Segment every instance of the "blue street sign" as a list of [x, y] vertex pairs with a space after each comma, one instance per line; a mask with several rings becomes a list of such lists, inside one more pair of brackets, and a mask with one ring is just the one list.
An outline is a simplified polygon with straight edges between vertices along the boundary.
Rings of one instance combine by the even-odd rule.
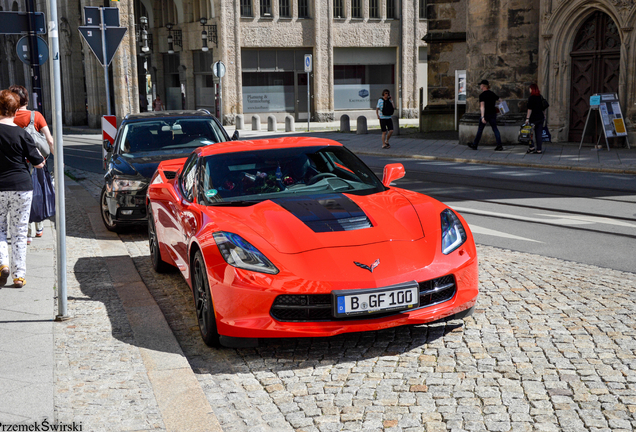
[[[16, 44], [16, 52], [18, 57], [23, 63], [27, 65], [31, 65], [31, 54], [29, 49], [28, 36], [23, 36], [25, 37], [20, 38]], [[38, 54], [39, 66], [42, 66], [48, 59], [49, 55], [49, 51], [48, 46], [45, 40], [39, 37], [38, 38]]]

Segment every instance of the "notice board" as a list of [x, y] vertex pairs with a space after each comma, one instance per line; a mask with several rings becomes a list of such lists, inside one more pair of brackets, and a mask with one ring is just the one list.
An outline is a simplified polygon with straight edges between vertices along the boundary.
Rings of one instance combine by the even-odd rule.
[[604, 131], [607, 138], [627, 136], [627, 132], [619, 101], [617, 95], [613, 93], [594, 95], [596, 96], [600, 96], [600, 99], [598, 107], [600, 114]]

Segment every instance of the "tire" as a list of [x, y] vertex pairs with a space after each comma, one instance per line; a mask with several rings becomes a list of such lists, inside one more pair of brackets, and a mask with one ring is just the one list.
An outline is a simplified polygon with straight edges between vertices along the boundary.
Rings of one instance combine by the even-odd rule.
[[219, 335], [217, 329], [213, 303], [211, 297], [205, 264], [201, 252], [197, 251], [193, 259], [191, 268], [192, 282], [192, 288], [196, 312], [201, 336], [206, 345], [213, 347], [220, 347]]
[[148, 220], [148, 232], [150, 255], [152, 266], [154, 270], [158, 273], [166, 273], [170, 272], [174, 270], [174, 266], [164, 261], [161, 257], [160, 248], [155, 228], [154, 221], [151, 211], [150, 206], [148, 206], [148, 212], [147, 210]]
[[106, 188], [105, 185], [102, 189], [100, 197], [100, 213], [104, 224], [107, 230], [114, 232], [120, 232], [122, 227], [114, 220], [108, 209], [106, 194]]

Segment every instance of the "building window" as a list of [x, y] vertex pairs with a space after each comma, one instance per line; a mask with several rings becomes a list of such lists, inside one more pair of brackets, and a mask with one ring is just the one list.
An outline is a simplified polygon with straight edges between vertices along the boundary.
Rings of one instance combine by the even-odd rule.
[[309, 18], [309, 0], [298, 0], [298, 17], [301, 18]]
[[396, 0], [386, 0], [386, 5], [387, 11], [386, 9], [387, 15], [387, 19], [396, 19]]
[[334, 18], [345, 18], [343, 0], [334, 0]]
[[279, 0], [279, 14], [281, 17], [290, 18], [291, 16], [291, 8], [290, 1], [292, 0]]
[[253, 16], [252, 9], [252, 0], [241, 0], [240, 5], [240, 11], [241, 17], [251, 17]]
[[425, 0], [419, 0], [419, 18], [421, 19], [425, 19], [427, 16], [427, 9], [426, 11], [427, 5], [427, 1]]
[[362, 0], [352, 0], [352, 8], [351, 10], [352, 18], [362, 18], [362, 6], [361, 4]]
[[271, 0], [260, 0], [260, 15], [263, 17], [271, 17], [272, 15], [271, 4]]
[[369, 14], [370, 18], [378, 19], [380, 18], [379, 9], [379, 0], [370, 0], [369, 10]]

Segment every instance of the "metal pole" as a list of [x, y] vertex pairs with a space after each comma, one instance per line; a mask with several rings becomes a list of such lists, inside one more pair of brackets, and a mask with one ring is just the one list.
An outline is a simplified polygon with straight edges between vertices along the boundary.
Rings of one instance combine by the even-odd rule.
[[307, 72], [307, 110], [308, 120], [307, 118], [308, 124], [307, 128], [308, 127], [307, 131], [309, 132], [310, 130], [310, 82], [310, 72]]
[[107, 110], [107, 114], [111, 116], [111, 108], [110, 91], [108, 67], [107, 57], [106, 36], [106, 27], [104, 19], [104, 8], [99, 6], [100, 14], [100, 28], [102, 39], [102, 45], [104, 69], [105, 81], [106, 88]]
[[[219, 101], [220, 105], [219, 109], [220, 115], [220, 119], [219, 119], [222, 125], [224, 124], [223, 117], [223, 111], [222, 84], [222, 77], [219, 77]], [[218, 67], [219, 71], [221, 67], [219, 63]]]
[[31, 77], [33, 96], [33, 107], [43, 115], [45, 114], [42, 103], [42, 94], [40, 70], [38, 46], [38, 37], [36, 33], [35, 11], [34, 0], [27, 0], [26, 4], [28, 16], [29, 35], [28, 39], [30, 49]]
[[57, 0], [48, 0], [48, 4], [50, 53], [49, 57], [51, 78], [51, 101], [53, 117], [53, 133], [55, 140], [55, 149], [54, 162], [55, 166], [56, 212], [55, 220], [57, 237], [56, 242], [57, 251], [56, 268], [57, 272], [56, 283], [58, 298], [58, 314], [55, 320], [63, 320], [69, 318], [67, 311], [67, 280], [66, 257], [66, 226], [65, 203], [64, 170], [62, 115], [62, 90], [60, 70], [59, 40], [58, 33]]

